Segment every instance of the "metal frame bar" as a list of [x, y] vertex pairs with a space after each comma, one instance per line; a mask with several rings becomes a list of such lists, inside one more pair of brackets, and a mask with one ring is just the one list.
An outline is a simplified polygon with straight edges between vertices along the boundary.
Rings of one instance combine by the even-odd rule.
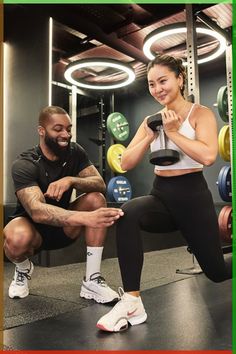
[[69, 98], [69, 114], [71, 118], [72, 124], [72, 141], [76, 142], [77, 140], [77, 91], [75, 86], [72, 86], [71, 93], [70, 91]]
[[[195, 17], [194, 17], [192, 5], [186, 3], [186, 15], [187, 37], [187, 60], [188, 64], [187, 68], [188, 80], [188, 91], [189, 99], [194, 103], [200, 103], [199, 82], [199, 75], [197, 61], [197, 42]], [[198, 274], [202, 273], [202, 270], [195, 258], [194, 254], [192, 254], [192, 262], [193, 266], [189, 268], [183, 269], [176, 269], [176, 274], [186, 274], [191, 275]], [[187, 249], [189, 253], [192, 253], [189, 247]]]
[[106, 163], [106, 150], [105, 146], [106, 146], [105, 142], [106, 134], [106, 122], [104, 108], [104, 100], [102, 95], [99, 102], [100, 110], [100, 123], [99, 136], [99, 140], [101, 140], [101, 144], [99, 147], [99, 167], [100, 173], [102, 176], [105, 181]]
[[[71, 88], [71, 92], [69, 94], [69, 114], [71, 118], [72, 124], [72, 141], [76, 142], [77, 140], [77, 91], [76, 86], [72, 86]], [[77, 197], [77, 193], [76, 189], [73, 189], [71, 197], [71, 201], [72, 201]]]
[[190, 99], [193, 103], [200, 103], [199, 81], [199, 77], [197, 61], [197, 42], [196, 27], [195, 18], [193, 12], [193, 8], [191, 4], [186, 4], [186, 15], [187, 37], [187, 60], [188, 66], [187, 64], [188, 86], [188, 95]]
[[[233, 147], [234, 143], [232, 138], [236, 139], [233, 135], [233, 123], [234, 125], [233, 118], [233, 83], [232, 62], [232, 44], [231, 44], [227, 46], [226, 51], [226, 72], [227, 86], [228, 108], [229, 127], [230, 135], [230, 141], [231, 171], [231, 175], [232, 197], [232, 204], [234, 208], [234, 200], [233, 196], [235, 192], [235, 183], [234, 185], [235, 179], [235, 172], [233, 166], [234, 166], [235, 158], [234, 153], [235, 155], [235, 147]], [[235, 230], [236, 224], [236, 220], [235, 213], [233, 214], [232, 212], [232, 230]]]
[[211, 29], [219, 33], [223, 36], [224, 36], [226, 40], [228, 45], [229, 45], [232, 43], [232, 39], [230, 33], [223, 29], [215, 22], [209, 17], [204, 13], [201, 11], [199, 11], [195, 13], [196, 17], [203, 23], [209, 27]]

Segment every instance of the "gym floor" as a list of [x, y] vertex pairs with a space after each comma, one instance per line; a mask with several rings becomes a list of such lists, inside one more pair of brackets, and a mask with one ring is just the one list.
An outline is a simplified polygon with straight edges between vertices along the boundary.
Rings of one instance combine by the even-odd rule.
[[[177, 274], [176, 268], [184, 269], [192, 267], [192, 257], [186, 250], [186, 246], [146, 253], [142, 279], [142, 296], [148, 317], [147, 322], [138, 326], [130, 327], [127, 331], [113, 334], [100, 331], [96, 327], [97, 320], [104, 314], [110, 310], [113, 305], [101, 305], [89, 300], [79, 298], [80, 285], [85, 269], [85, 263], [79, 263], [49, 268], [36, 266], [30, 285], [31, 293], [26, 299], [13, 300], [8, 298], [7, 291], [14, 269], [11, 263], [5, 263], [4, 298], [5, 321], [4, 340], [5, 350], [135, 350], [139, 349], [156, 350], [232, 350], [232, 327], [231, 280], [218, 284], [211, 282], [202, 274], [195, 275]], [[118, 263], [116, 258], [104, 260], [102, 265], [103, 273], [111, 287], [116, 288], [121, 285]]]

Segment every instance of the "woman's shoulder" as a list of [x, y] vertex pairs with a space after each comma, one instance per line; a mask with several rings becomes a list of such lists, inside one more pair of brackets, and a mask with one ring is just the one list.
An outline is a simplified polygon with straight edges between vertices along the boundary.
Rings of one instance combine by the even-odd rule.
[[199, 122], [214, 121], [215, 119], [215, 115], [212, 110], [208, 107], [200, 104], [195, 103], [193, 109], [192, 113], [189, 118], [190, 124], [194, 127], [192, 128], [196, 129], [197, 124], [201, 123]]
[[212, 115], [213, 111], [210, 108], [201, 104], [195, 103], [194, 106], [194, 111], [197, 113], [206, 113], [204, 114], [211, 113]]

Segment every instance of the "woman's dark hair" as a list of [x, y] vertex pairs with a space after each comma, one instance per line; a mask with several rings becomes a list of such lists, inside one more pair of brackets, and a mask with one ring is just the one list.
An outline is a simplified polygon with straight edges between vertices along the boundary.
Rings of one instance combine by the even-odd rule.
[[40, 126], [44, 126], [50, 117], [51, 115], [56, 114], [68, 114], [63, 108], [56, 106], [49, 106], [42, 109], [42, 110], [39, 115], [39, 119], [38, 121]]
[[150, 62], [149, 63], [147, 67], [147, 72], [149, 72], [151, 68], [152, 68], [156, 65], [160, 65], [167, 66], [171, 71], [175, 73], [176, 77], [177, 77], [181, 74], [183, 78], [183, 85], [180, 90], [183, 97], [184, 96], [186, 77], [186, 72], [182, 59], [167, 55], [163, 54], [159, 54]]

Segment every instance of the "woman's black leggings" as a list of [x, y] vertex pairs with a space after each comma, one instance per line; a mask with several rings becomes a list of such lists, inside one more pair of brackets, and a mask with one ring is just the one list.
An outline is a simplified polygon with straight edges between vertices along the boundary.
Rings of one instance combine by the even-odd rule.
[[223, 256], [219, 234], [218, 221], [212, 197], [202, 172], [197, 172], [180, 176], [172, 177], [162, 177], [156, 176], [150, 195], [135, 198], [124, 204], [122, 208], [124, 212], [124, 216], [120, 218], [117, 224], [117, 246], [119, 262], [124, 289], [126, 291], [134, 291], [140, 289], [140, 281], [143, 262], [143, 250], [140, 232], [142, 230], [154, 233], [164, 233], [179, 230], [187, 242], [206, 276], [214, 282], [220, 282], [232, 277], [232, 257], [226, 262]]

